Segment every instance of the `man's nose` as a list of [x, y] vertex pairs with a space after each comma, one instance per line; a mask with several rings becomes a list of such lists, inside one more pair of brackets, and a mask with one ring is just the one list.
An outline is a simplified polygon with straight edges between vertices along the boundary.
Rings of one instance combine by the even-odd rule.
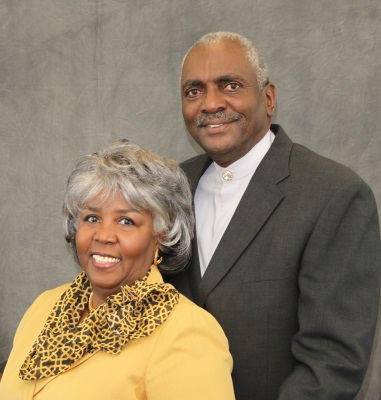
[[203, 97], [202, 110], [203, 113], [207, 113], [212, 114], [226, 109], [226, 101], [224, 95], [219, 89], [220, 88], [208, 88], [205, 93]]

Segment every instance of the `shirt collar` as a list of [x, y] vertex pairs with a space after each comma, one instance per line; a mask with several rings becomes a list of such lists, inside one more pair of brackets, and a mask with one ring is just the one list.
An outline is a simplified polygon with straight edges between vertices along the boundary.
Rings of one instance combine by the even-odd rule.
[[228, 167], [224, 168], [213, 162], [215, 173], [224, 181], [234, 181], [245, 177], [248, 175], [253, 174], [269, 149], [275, 137], [274, 133], [269, 130], [263, 138], [245, 155], [230, 165]]

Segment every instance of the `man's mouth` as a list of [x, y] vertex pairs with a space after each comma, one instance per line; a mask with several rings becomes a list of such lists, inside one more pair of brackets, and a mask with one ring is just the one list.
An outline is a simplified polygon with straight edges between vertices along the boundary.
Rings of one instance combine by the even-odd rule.
[[220, 124], [211, 124], [205, 125], [208, 127], [213, 128], [217, 128], [223, 125], [222, 123]]

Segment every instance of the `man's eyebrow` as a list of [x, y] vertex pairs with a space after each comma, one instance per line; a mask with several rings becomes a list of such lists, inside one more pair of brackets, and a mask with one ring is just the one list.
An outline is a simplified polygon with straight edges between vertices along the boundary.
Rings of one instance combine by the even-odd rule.
[[[242, 81], [242, 77], [232, 74], [227, 74], [221, 76], [217, 78], [215, 82], [218, 84], [222, 83], [226, 83], [237, 80]], [[197, 79], [189, 79], [182, 84], [182, 89], [186, 89], [185, 88], [190, 86], [197, 87], [201, 87], [204, 85], [202, 81]]]
[[194, 86], [199, 87], [203, 85], [201, 81], [202, 80], [193, 79], [192, 79], [185, 81], [182, 85], [182, 89], [189, 86]]
[[224, 83], [238, 80], [242, 80], [242, 78], [236, 75], [228, 75], [230, 74], [221, 76], [217, 79], [217, 83]]

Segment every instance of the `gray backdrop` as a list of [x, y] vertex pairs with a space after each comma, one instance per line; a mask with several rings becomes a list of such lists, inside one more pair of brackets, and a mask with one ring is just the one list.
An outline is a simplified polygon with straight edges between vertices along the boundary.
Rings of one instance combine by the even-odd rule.
[[[0, 361], [7, 357], [18, 321], [39, 292], [73, 279], [78, 272], [65, 244], [62, 231], [61, 204], [65, 182], [74, 157], [97, 149], [99, 145], [116, 138], [125, 137], [161, 154], [182, 161], [200, 151], [187, 135], [182, 120], [178, 89], [179, 67], [185, 50], [204, 33], [217, 30], [231, 30], [247, 36], [262, 49], [278, 91], [278, 107], [276, 122], [281, 123], [292, 139], [351, 167], [371, 185], [381, 206], [380, 72], [381, 5], [379, 0], [266, 0], [242, 0], [233, 2], [225, 0], [0, 0], [0, 227], [1, 250], [0, 274]], [[359, 398], [380, 399], [381, 350], [377, 342], [370, 372]]]

